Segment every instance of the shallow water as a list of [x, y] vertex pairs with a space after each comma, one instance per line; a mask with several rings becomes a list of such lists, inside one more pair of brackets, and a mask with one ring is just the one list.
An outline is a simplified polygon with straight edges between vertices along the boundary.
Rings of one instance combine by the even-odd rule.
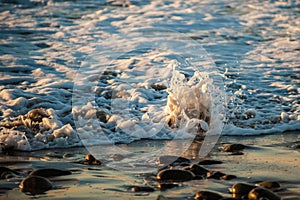
[[[300, 162], [299, 157], [299, 149], [295, 149], [290, 147], [296, 139], [297, 131], [292, 133], [278, 134], [280, 140], [271, 135], [256, 137], [247, 137], [243, 140], [237, 136], [221, 136], [220, 141], [207, 158], [222, 161], [222, 164], [204, 166], [209, 170], [220, 171], [229, 174], [236, 175], [237, 179], [227, 180], [217, 180], [213, 179], [195, 180], [179, 183], [179, 185], [171, 189], [163, 190], [157, 189], [158, 183], [155, 179], [155, 173], [151, 174], [143, 173], [130, 173], [108, 167], [107, 165], [87, 165], [79, 164], [78, 161], [82, 161], [88, 151], [83, 148], [76, 148], [44, 150], [29, 152], [13, 152], [0, 158], [0, 166], [5, 166], [23, 173], [25, 177], [26, 174], [34, 169], [47, 168], [55, 168], [73, 171], [71, 175], [49, 178], [56, 188], [48, 191], [43, 194], [33, 195], [22, 193], [18, 187], [22, 177], [0, 180], [1, 187], [0, 194], [0, 199], [87, 199], [156, 199], [160, 194], [170, 199], [193, 199], [193, 195], [200, 190], [209, 190], [217, 192], [221, 194], [225, 197], [230, 197], [229, 189], [234, 183], [243, 182], [253, 184], [263, 181], [275, 181], [279, 182], [282, 189], [276, 192], [284, 199], [299, 199], [299, 189], [300, 187], [298, 166]], [[223, 143], [236, 142], [237, 141], [247, 146], [242, 155], [235, 155], [217, 150]], [[167, 141], [158, 140], [135, 141], [129, 145], [124, 144], [120, 144], [120, 148], [132, 151], [143, 151], [149, 142], [159, 146]], [[133, 192], [130, 188], [134, 186], [144, 186], [146, 185], [154, 188], [154, 192]], [[187, 153], [186, 156], [192, 158], [194, 163], [198, 161], [192, 155]], [[178, 147], [172, 146], [169, 153], [171, 154]], [[119, 159], [111, 162], [119, 163]], [[156, 164], [157, 169], [160, 167]]]
[[[1, 72], [0, 83], [0, 111], [1, 127], [7, 127], [0, 130], [2, 145], [24, 150], [30, 150], [83, 145], [76, 135], [77, 131], [82, 139], [89, 139], [86, 144], [105, 143], [108, 137], [109, 142], [129, 142], [143, 138], [169, 139], [174, 137], [169, 130], [160, 132], [164, 123], [156, 124], [152, 120], [149, 126], [137, 124], [146, 132], [133, 128], [135, 124], [131, 120], [126, 124], [117, 124], [126, 118], [116, 119], [115, 124], [104, 130], [104, 134], [96, 140], [91, 130], [102, 132], [92, 126], [81, 132], [75, 128], [72, 111], [73, 88], [83, 90], [96, 97], [94, 107], [101, 110], [116, 108], [117, 103], [107, 102], [103, 97], [113, 89], [128, 90], [128, 86], [136, 86], [133, 91], [129, 91], [130, 97], [136, 96], [140, 110], [126, 117], [142, 119], [142, 114], [147, 111], [149, 115], [163, 114], [167, 105], [168, 90], [154, 93], [150, 86], [153, 82], [164, 84], [170, 89], [171, 85], [172, 70], [168, 70], [169, 63], [177, 62], [177, 66], [189, 79], [195, 72], [208, 73], [209, 77], [206, 81], [210, 83], [208, 91], [210, 98], [205, 100], [212, 110], [218, 99], [223, 103], [227, 98], [226, 118], [222, 134], [251, 135], [271, 133], [276, 134], [284, 131], [300, 129], [300, 73], [299, 40], [300, 36], [299, 23], [299, 1], [249, 1], [245, 2], [227, 1], [150, 1], [131, 1], [129, 5], [115, 1], [57, 1], [53, 0], [39, 1], [22, 0], [10, 1], [2, 0], [0, 4], [0, 68]], [[37, 135], [32, 124], [22, 128], [6, 123], [17, 121], [29, 111], [41, 107], [46, 108], [49, 115], [46, 120], [38, 123], [38, 130], [41, 134]], [[215, 130], [214, 134], [221, 134], [219, 123], [223, 123], [224, 108], [219, 108], [210, 113], [214, 116], [222, 116], [208, 126], [210, 130]], [[129, 37], [133, 30], [139, 30], [145, 27], [155, 29], [160, 36]], [[88, 85], [84, 82], [86, 87], [81, 87], [78, 73], [85, 72], [90, 76], [84, 78], [97, 83], [90, 91]], [[98, 78], [106, 69], [112, 70], [118, 73], [117, 78], [106, 78], [106, 82], [102, 82]], [[191, 57], [185, 51], [191, 41], [196, 45], [193, 53], [199, 51], [199, 57], [195, 56], [188, 62]], [[154, 46], [145, 51], [145, 39], [161, 39]], [[177, 131], [187, 127], [189, 123], [181, 121]], [[162, 41], [167, 38], [166, 29], [171, 33], [168, 44]], [[123, 88], [115, 83], [125, 81], [127, 86]], [[177, 48], [182, 40], [188, 41], [181, 48]], [[199, 59], [201, 65], [195, 68], [195, 59]], [[125, 107], [132, 109], [126, 98]], [[188, 130], [184, 129], [181, 133], [181, 138]], [[223, 92], [223, 86], [226, 93], [220, 96], [216, 95]], [[212, 73], [216, 71], [220, 74], [216, 77]], [[156, 45], [160, 42], [168, 47]], [[199, 78], [204, 78], [206, 74], [200, 74]], [[82, 93], [80, 97], [89, 98]], [[91, 105], [84, 107], [89, 111]], [[125, 134], [128, 129], [131, 135]], [[220, 88], [212, 88], [215, 84]], [[191, 71], [188, 66], [194, 67]], [[160, 49], [167, 51], [162, 53]]]

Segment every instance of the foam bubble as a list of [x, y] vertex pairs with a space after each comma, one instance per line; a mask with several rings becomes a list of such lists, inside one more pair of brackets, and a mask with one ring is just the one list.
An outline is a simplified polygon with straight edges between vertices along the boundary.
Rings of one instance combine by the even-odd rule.
[[57, 115], [55, 110], [51, 109], [37, 108], [38, 109], [33, 109], [24, 115], [20, 115], [16, 117], [7, 119], [0, 124], [2, 127], [0, 131], [0, 141], [2, 144], [2, 150], [8, 149], [12, 149], [24, 151], [28, 151], [48, 148], [63, 147], [69, 147], [81, 145], [77, 134], [74, 130], [70, 124], [63, 125], [63, 124], [59, 119]]

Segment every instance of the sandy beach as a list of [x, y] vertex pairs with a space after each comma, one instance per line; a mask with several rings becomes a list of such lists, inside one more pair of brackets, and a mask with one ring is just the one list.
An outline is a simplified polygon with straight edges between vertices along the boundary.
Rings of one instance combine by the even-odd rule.
[[[293, 132], [282, 134], [251, 137], [245, 137], [223, 136], [206, 159], [213, 160], [222, 161], [222, 164], [207, 165], [205, 167], [211, 171], [217, 171], [236, 176], [236, 178], [229, 180], [222, 180], [210, 179], [194, 180], [179, 182], [176, 187], [164, 190], [158, 188], [159, 183], [155, 179], [155, 173], [151, 174], [132, 173], [124, 172], [110, 168], [104, 165], [92, 165], [82, 164], [88, 151], [84, 148], [45, 150], [33, 152], [8, 152], [7, 155], [1, 155], [0, 166], [9, 168], [22, 174], [6, 179], [1, 179], [1, 199], [102, 199], [194, 199], [194, 195], [199, 191], [203, 190], [207, 190], [216, 192], [224, 197], [233, 197], [229, 190], [234, 183], [244, 183], [255, 184], [264, 181], [277, 181], [281, 187], [274, 192], [279, 195], [282, 199], [291, 200], [300, 199], [299, 146], [299, 132]], [[44, 194], [33, 195], [21, 192], [19, 186], [20, 182], [25, 178], [30, 171], [44, 168], [52, 168], [72, 171], [71, 175], [53, 177], [48, 179], [54, 184], [54, 188], [43, 193]], [[220, 151], [221, 146], [228, 143], [237, 143], [245, 145], [247, 147], [237, 154], [233, 153]], [[137, 186], [146, 186], [154, 189], [152, 191], [132, 189]], [[136, 148], [149, 141], [140, 141], [130, 145]], [[191, 158], [186, 153], [186, 157], [191, 159], [192, 163], [197, 163], [199, 159]], [[151, 141], [155, 143], [162, 143], [165, 141]], [[121, 148], [126, 148], [123, 144]]]

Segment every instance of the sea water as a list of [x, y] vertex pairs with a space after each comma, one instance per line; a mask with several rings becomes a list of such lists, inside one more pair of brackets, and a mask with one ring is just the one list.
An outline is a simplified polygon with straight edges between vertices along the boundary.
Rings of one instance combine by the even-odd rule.
[[300, 58], [299, 50], [300, 42], [299, 1], [248, 1], [243, 3], [234, 1], [130, 1], [88, 1], [24, 0], [8, 1], [2, 0], [0, 4], [0, 135], [1, 149], [38, 150], [37, 149], [118, 143], [128, 143], [142, 139], [189, 139], [199, 135], [204, 137], [208, 135], [249, 135], [274, 134], [290, 130], [300, 130]]

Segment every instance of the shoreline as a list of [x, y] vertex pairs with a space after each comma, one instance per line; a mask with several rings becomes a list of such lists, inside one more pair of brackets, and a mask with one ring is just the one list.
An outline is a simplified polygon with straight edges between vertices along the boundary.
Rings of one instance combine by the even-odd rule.
[[[300, 162], [300, 149], [292, 147], [295, 144], [299, 144], [299, 140], [298, 136], [300, 132], [289, 133], [256, 137], [252, 136], [247, 137], [225, 136], [221, 136], [217, 144], [209, 154], [207, 159], [223, 161], [222, 164], [204, 166], [211, 171], [218, 171], [228, 174], [235, 175], [237, 178], [230, 180], [217, 180], [213, 179], [195, 180], [180, 182], [178, 187], [168, 189], [163, 191], [157, 188], [158, 182], [153, 179], [153, 174], [129, 173], [110, 168], [104, 165], [86, 165], [80, 163], [88, 152], [85, 148], [58, 149], [44, 150], [33, 152], [14, 152], [14, 155], [2, 155], [0, 159], [0, 166], [9, 168], [17, 171], [25, 175], [29, 172], [35, 169], [46, 168], [55, 168], [68, 170], [72, 171], [72, 175], [49, 178], [55, 185], [55, 189], [47, 191], [43, 194], [33, 196], [21, 192], [19, 188], [19, 184], [24, 177], [15, 177], [11, 179], [1, 179], [1, 185], [3, 185], [0, 195], [1, 199], [29, 199], [33, 198], [42, 199], [82, 199], [86, 198], [93, 199], [158, 199], [191, 199], [200, 190], [207, 190], [216, 192], [220, 194], [224, 197], [232, 197], [228, 189], [235, 183], [240, 182], [254, 184], [263, 181], [277, 181], [281, 186], [281, 190], [275, 193], [284, 199], [289, 200], [293, 200], [300, 199], [300, 193], [298, 192], [300, 188], [300, 173], [298, 169]], [[247, 146], [240, 155], [235, 155], [228, 152], [219, 151], [219, 148], [226, 143], [239, 143]], [[149, 192], [145, 191], [135, 192], [127, 188], [138, 186], [148, 186], [154, 188], [154, 191]], [[143, 146], [137, 142], [130, 145], [137, 149]], [[145, 145], [146, 141], [139, 141]], [[197, 159], [191, 159], [194, 163]]]

